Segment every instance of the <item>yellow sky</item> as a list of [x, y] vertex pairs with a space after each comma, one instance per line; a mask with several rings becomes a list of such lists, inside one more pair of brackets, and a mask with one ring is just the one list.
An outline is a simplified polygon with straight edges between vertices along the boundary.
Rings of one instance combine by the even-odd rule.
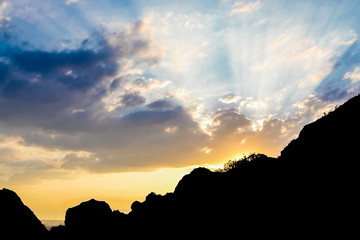
[[[231, 151], [230, 155], [228, 151], [234, 147], [232, 144], [228, 144], [228, 148], [222, 150], [228, 154], [222, 154], [214, 152], [203, 153], [209, 155], [209, 163], [176, 168], [163, 168], [141, 172], [131, 172], [109, 173], [97, 174], [99, 173], [90, 173], [82, 170], [74, 171], [62, 178], [53, 178], [49, 177], [35, 182], [20, 183], [16, 182], [4, 187], [9, 188], [17, 193], [25, 204], [34, 212], [39, 219], [44, 220], [63, 220], [67, 209], [77, 205], [92, 198], [107, 202], [113, 210], [118, 210], [125, 213], [129, 213], [131, 204], [136, 200], [140, 201], [144, 201], [146, 196], [151, 192], [159, 194], [165, 194], [168, 192], [173, 192], [177, 184], [182, 177], [193, 169], [199, 166], [203, 166], [213, 170], [222, 167], [227, 160], [233, 159], [237, 159], [250, 152], [245, 152]], [[66, 171], [60, 169], [58, 171]]]
[[25, 185], [13, 186], [12, 190], [18, 194], [26, 205], [32, 209], [39, 219], [64, 219], [67, 208], [75, 206], [92, 198], [99, 200], [106, 201], [113, 210], [119, 210], [126, 213], [130, 211], [131, 203], [136, 200], [143, 201], [148, 193], [153, 192], [160, 194], [173, 191], [175, 186], [182, 176], [191, 171], [191, 168], [175, 168], [171, 169], [162, 169], [150, 172], [135, 172], [123, 173], [101, 174], [90, 174], [82, 172], [75, 173], [78, 175], [65, 179], [49, 179], [38, 183], [34, 185]]
[[[118, 172], [92, 172], [87, 169], [76, 168], [66, 169], [61, 167], [62, 160], [68, 152], [54, 149], [47, 149], [40, 146], [33, 146], [25, 144], [22, 138], [3, 136], [0, 147], [3, 152], [2, 158], [10, 164], [2, 166], [2, 172], [10, 174], [0, 176], [0, 183], [3, 187], [8, 188], [16, 192], [27, 206], [42, 220], [63, 220], [67, 209], [77, 205], [92, 198], [107, 202], [113, 210], [118, 210], [125, 213], [129, 213], [131, 205], [135, 200], [144, 201], [146, 196], [150, 193], [165, 194], [169, 192], [173, 192], [179, 180], [193, 169], [200, 166], [216, 169], [222, 167], [224, 163], [230, 160], [238, 159], [253, 152], [264, 153], [270, 156], [278, 156], [281, 149], [287, 141], [279, 142], [279, 138], [273, 138], [274, 134], [272, 130], [274, 122], [268, 125], [266, 121], [259, 130], [251, 129], [250, 134], [219, 134], [217, 139], [210, 140], [208, 145], [195, 149], [193, 154], [187, 154], [182, 163], [178, 160], [179, 166], [169, 167], [156, 167], [152, 166]], [[175, 154], [170, 152], [166, 157], [171, 161]], [[150, 155], [147, 159], [150, 163], [152, 159]], [[77, 154], [83, 155], [87, 153], [79, 152]], [[221, 130], [226, 132], [226, 128]]]

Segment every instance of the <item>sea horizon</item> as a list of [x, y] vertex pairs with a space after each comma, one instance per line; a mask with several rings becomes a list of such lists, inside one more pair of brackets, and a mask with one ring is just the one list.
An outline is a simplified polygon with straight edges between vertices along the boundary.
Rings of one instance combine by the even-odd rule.
[[45, 227], [49, 230], [53, 227], [61, 225], [65, 225], [65, 220], [63, 219], [54, 219], [56, 220], [52, 219], [49, 220], [47, 219], [43, 220], [40, 220]]

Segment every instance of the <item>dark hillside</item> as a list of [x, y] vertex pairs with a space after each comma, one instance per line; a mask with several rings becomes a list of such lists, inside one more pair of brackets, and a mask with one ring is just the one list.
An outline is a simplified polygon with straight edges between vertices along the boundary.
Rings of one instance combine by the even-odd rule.
[[321, 165], [324, 167], [330, 166], [341, 163], [343, 165], [351, 164], [354, 160], [353, 158], [357, 156], [356, 150], [359, 146], [360, 112], [360, 94], [328, 114], [314, 122], [305, 126], [300, 133], [298, 138], [292, 141], [281, 153], [281, 158], [291, 160], [290, 162], [295, 162], [301, 160], [313, 160], [311, 164]]
[[21, 239], [24, 237], [31, 239], [42, 239], [46, 237], [47, 231], [40, 221], [29, 208], [25, 205], [23, 203], [16, 193], [10, 190], [3, 188], [5, 189], [0, 190], [0, 231], [1, 235], [0, 238], [5, 237], [8, 239]]
[[135, 202], [133, 211], [128, 214], [152, 229], [163, 226], [169, 229], [174, 226], [196, 232], [190, 229], [223, 229], [234, 228], [239, 229], [240, 235], [272, 233], [283, 235], [285, 228], [287, 233], [291, 232], [291, 237], [313, 235], [322, 235], [338, 233], [345, 234], [343, 230], [352, 228], [357, 214], [355, 210], [358, 202], [358, 196], [357, 192], [359, 180], [359, 168], [357, 163], [360, 159], [358, 150], [359, 146], [360, 126], [360, 96], [356, 96], [330, 113], [308, 125], [300, 132], [299, 137], [291, 142], [282, 152], [280, 157], [276, 159], [260, 154], [254, 154], [240, 161], [231, 161], [226, 164], [224, 171], [212, 172], [208, 169], [200, 168], [194, 170], [179, 182], [173, 193], [162, 196], [150, 195], [143, 203]]
[[344, 225], [349, 230], [354, 224], [353, 220], [357, 215], [357, 205], [359, 201], [357, 190], [359, 187], [359, 164], [360, 158], [359, 151], [360, 143], [359, 139], [360, 133], [360, 94], [316, 121], [305, 126], [300, 133], [298, 138], [290, 142], [288, 146], [282, 151], [279, 158], [281, 165], [290, 174], [287, 178], [297, 191], [293, 191], [293, 201], [302, 202], [302, 207], [298, 209], [302, 214], [309, 216], [309, 222], [315, 229], [321, 221], [327, 230], [343, 229]]

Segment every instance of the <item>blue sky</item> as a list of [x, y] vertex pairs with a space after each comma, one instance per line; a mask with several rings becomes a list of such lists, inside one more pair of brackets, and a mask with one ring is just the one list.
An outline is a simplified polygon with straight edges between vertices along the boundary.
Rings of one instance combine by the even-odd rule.
[[177, 168], [207, 164], [217, 164], [251, 152], [259, 152], [278, 157], [282, 148], [297, 135], [303, 126], [359, 93], [360, 83], [360, 2], [356, 0], [346, 1], [297, 1], [255, 0], [171, 1], [59, 0], [55, 1], [33, 0], [0, 1], [0, 184], [15, 185], [52, 179], [71, 178], [75, 173], [106, 174], [139, 171], [153, 171], [164, 168]]

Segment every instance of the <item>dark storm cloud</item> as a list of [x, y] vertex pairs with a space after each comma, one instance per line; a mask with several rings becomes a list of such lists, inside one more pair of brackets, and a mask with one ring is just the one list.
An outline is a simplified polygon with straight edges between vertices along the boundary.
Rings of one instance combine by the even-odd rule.
[[[45, 82], [52, 82], [61, 84], [70, 89], [80, 89], [84, 91], [92, 87], [97, 83], [105, 76], [110, 76], [114, 74], [119, 67], [115, 60], [117, 56], [115, 49], [107, 45], [103, 42], [104, 46], [100, 50], [88, 49], [66, 50], [59, 52], [45, 52], [40, 50], [32, 51], [21, 50], [12, 48], [8, 49], [3, 55], [9, 62], [9, 68], [12, 72], [9, 72], [7, 81], [9, 85], [14, 81], [16, 81], [17, 76], [22, 76], [21, 81], [26, 81], [29, 85], [32, 81], [36, 84], [41, 84]], [[37, 80], [33, 77], [37, 75]]]
[[[85, 39], [78, 49], [56, 51], [30, 50], [19, 47], [10, 47], [3, 38], [6, 47], [0, 49], [0, 121], [14, 126], [34, 126], [47, 129], [64, 130], [73, 130], [75, 126], [80, 126], [78, 130], [85, 129], [98, 128], [98, 115], [104, 107], [101, 100], [108, 92], [120, 87], [120, 77], [107, 84], [106, 79], [110, 79], [123, 69], [120, 63], [132, 58], [141, 59], [151, 65], [154, 59], [148, 59], [147, 51], [152, 51], [151, 45], [146, 38], [140, 37], [139, 33], [130, 31], [116, 34], [97, 32], [93, 34], [91, 39]], [[127, 107], [131, 107], [145, 103], [145, 98], [136, 93], [130, 92], [122, 96], [121, 103]], [[115, 39], [117, 44], [110, 44], [106, 38], [111, 38], [114, 43]]]
[[8, 73], [9, 67], [5, 64], [1, 62], [0, 63], [0, 86], [5, 79]]
[[58, 121], [72, 118], [75, 121], [79, 116], [73, 114], [73, 110], [80, 109], [89, 109], [106, 94], [106, 89], [97, 85], [106, 77], [114, 75], [120, 67], [116, 62], [117, 55], [117, 51], [103, 41], [100, 41], [98, 49], [85, 49], [81, 48], [74, 50], [69, 50], [49, 52], [38, 50], [22, 50], [18, 48], [9, 48], [1, 53], [0, 72], [0, 121], [6, 122], [10, 124], [57, 128], [64, 124]]
[[192, 120], [192, 119], [188, 113], [181, 107], [180, 106], [176, 108], [171, 110], [161, 111], [151, 111], [147, 110], [134, 112], [134, 113], [127, 115], [122, 118], [124, 122], [138, 125], [139, 123], [149, 125], [149, 126], [159, 124], [169, 123], [178, 124], [182, 125], [185, 122], [190, 124], [191, 123], [195, 124]]
[[146, 107], [150, 110], [164, 111], [172, 109], [175, 107], [173, 102], [172, 102], [168, 100], [157, 100], [159, 101], [155, 101], [147, 105]]
[[117, 89], [120, 85], [121, 81], [121, 78], [117, 78], [113, 80], [110, 85], [110, 89], [113, 90]]
[[336, 62], [331, 72], [323, 79], [321, 83], [316, 89], [316, 91], [322, 100], [334, 101], [346, 98], [354, 94], [354, 93], [347, 91], [353, 87], [357, 87], [359, 90], [359, 84], [352, 84], [351, 80], [344, 78], [346, 73], [354, 71], [355, 68], [360, 66], [360, 41], [358, 40], [352, 44]]
[[68, 66], [68, 67], [75, 66], [79, 67], [84, 66], [91, 65], [98, 61], [102, 56], [105, 56], [105, 54], [96, 54], [95, 51], [83, 49], [67, 51], [57, 52], [44, 52], [39, 50], [37, 51], [18, 51], [10, 49], [7, 54], [10, 59], [12, 59], [13, 64], [17, 66], [20, 70], [24, 70], [30, 72], [35, 72], [46, 73]]
[[[181, 107], [178, 107], [172, 110], [162, 111], [155, 111], [145, 110], [132, 112], [122, 117], [91, 120], [85, 113], [78, 112], [78, 120], [71, 119], [67, 121], [74, 123], [68, 127], [72, 131], [33, 131], [21, 134], [25, 142], [31, 143], [48, 148], [58, 148], [73, 151], [81, 151], [81, 150], [93, 152], [100, 151], [109, 151], [111, 152], [122, 151], [132, 146], [135, 148], [151, 148], [151, 146], [156, 145], [161, 141], [167, 142], [170, 136], [164, 131], [169, 126], [176, 126], [179, 131], [172, 137], [190, 137], [194, 135], [193, 132], [198, 129], [198, 125], [194, 122], [189, 114]], [[165, 147], [168, 143], [161, 147], [166, 148]], [[86, 116], [80, 117], [84, 114]]]
[[121, 104], [125, 107], [131, 107], [144, 104], [146, 101], [146, 99], [138, 93], [136, 92], [134, 93], [128, 93], [121, 96]]

